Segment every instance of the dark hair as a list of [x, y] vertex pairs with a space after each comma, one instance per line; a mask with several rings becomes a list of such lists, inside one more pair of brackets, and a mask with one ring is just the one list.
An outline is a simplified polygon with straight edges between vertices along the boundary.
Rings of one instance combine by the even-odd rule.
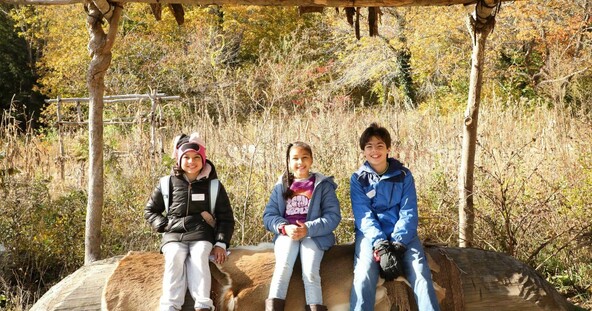
[[364, 150], [365, 146], [370, 140], [373, 137], [377, 137], [385, 143], [387, 148], [390, 148], [392, 143], [391, 138], [389, 131], [385, 128], [380, 126], [376, 123], [371, 123], [369, 127], [366, 128], [359, 138], [359, 142], [361, 150]]
[[181, 133], [181, 134], [175, 137], [173, 141], [173, 149], [174, 147], [173, 158], [174, 163], [172, 170], [174, 175], [178, 177], [183, 175], [184, 171], [182, 169], [178, 164], [177, 157], [177, 152], [179, 152], [179, 150], [180, 146], [189, 141], [189, 136], [184, 133]]
[[312, 159], [313, 155], [312, 148], [306, 143], [299, 141], [288, 144], [286, 152], [286, 169], [284, 174], [282, 180], [285, 190], [283, 195], [285, 199], [289, 198], [293, 195], [293, 191], [290, 188], [294, 180], [294, 175], [290, 171], [289, 163], [290, 159], [290, 152], [293, 147], [301, 148], [308, 152]]

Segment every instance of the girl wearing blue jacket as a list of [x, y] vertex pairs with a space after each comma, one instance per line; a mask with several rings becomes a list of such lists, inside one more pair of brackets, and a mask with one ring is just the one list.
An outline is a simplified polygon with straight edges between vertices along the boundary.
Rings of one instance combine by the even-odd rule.
[[274, 187], [271, 196], [263, 214], [263, 221], [266, 229], [274, 234], [274, 241], [275, 267], [268, 297], [265, 302], [265, 311], [283, 311], [289, 283], [296, 258], [300, 255], [307, 311], [325, 311], [328, 309], [323, 304], [320, 273], [320, 264], [325, 251], [335, 244], [334, 230], [338, 225], [341, 219], [340, 206], [335, 191], [337, 186], [332, 177], [327, 177], [319, 173], [314, 173], [310, 171], [313, 161], [312, 149], [308, 144], [301, 142], [295, 142], [288, 145], [286, 156], [286, 170]]
[[410, 171], [395, 159], [387, 157], [391, 147], [391, 138], [387, 129], [372, 123], [361, 135], [359, 143], [366, 161], [350, 178], [350, 194], [355, 223], [354, 279], [350, 297], [350, 311], [374, 311], [376, 290], [380, 269], [380, 248], [386, 243], [400, 261], [404, 275], [413, 289], [419, 310], [424, 311], [439, 310], [439, 305], [437, 301], [427, 260], [417, 233], [418, 221], [417, 199], [413, 176]]

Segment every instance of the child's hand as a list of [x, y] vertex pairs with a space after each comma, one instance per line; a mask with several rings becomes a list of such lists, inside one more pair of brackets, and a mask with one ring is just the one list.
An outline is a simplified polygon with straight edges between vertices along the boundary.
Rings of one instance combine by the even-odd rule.
[[209, 212], [205, 211], [201, 212], [201, 215], [206, 222], [207, 223], [213, 228], [215, 228], [216, 224], [216, 222], [214, 218]]
[[212, 249], [210, 257], [214, 262], [218, 264], [222, 264], [226, 261], [227, 257], [227, 251], [222, 248], [223, 247], [216, 246]]
[[287, 235], [294, 240], [299, 240], [307, 236], [307, 228], [303, 222], [297, 221], [297, 224], [293, 225], [287, 225], [285, 226], [285, 230]]

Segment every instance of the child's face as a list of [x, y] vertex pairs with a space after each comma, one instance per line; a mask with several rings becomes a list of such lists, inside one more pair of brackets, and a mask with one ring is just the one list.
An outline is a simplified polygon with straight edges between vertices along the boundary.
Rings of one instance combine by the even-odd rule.
[[303, 148], [297, 147], [291, 147], [289, 155], [289, 166], [296, 179], [301, 179], [308, 178], [309, 174], [313, 161], [312, 157], [308, 151]]
[[363, 152], [365, 158], [369, 163], [372, 167], [379, 166], [387, 162], [388, 153], [390, 152], [390, 148], [387, 148], [386, 144], [379, 138], [375, 136], [372, 136], [365, 146]]
[[189, 151], [182, 156], [181, 161], [181, 169], [189, 176], [197, 177], [203, 166], [201, 157], [198, 152], [193, 151]]

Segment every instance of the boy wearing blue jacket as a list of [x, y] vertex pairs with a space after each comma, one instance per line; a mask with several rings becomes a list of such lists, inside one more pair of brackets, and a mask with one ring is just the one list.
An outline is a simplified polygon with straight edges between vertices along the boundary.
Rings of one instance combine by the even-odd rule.
[[369, 311], [374, 310], [376, 291], [379, 274], [387, 280], [392, 280], [399, 273], [407, 279], [411, 285], [420, 311], [440, 310], [432, 282], [431, 274], [423, 248], [417, 234], [418, 216], [416, 190], [411, 172], [396, 159], [387, 157], [391, 147], [391, 138], [387, 129], [373, 122], [361, 135], [359, 143], [366, 161], [350, 178], [350, 194], [355, 223], [354, 279], [350, 297], [350, 311]]

